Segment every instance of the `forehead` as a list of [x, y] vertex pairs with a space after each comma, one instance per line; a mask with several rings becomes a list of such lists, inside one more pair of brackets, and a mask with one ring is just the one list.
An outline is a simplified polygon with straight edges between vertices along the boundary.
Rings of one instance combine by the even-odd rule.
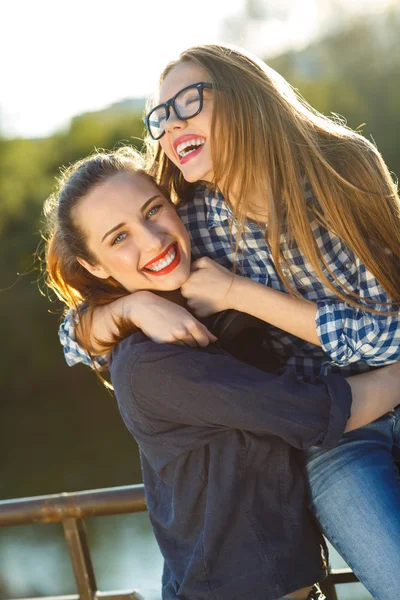
[[84, 197], [76, 209], [76, 214], [78, 217], [89, 214], [91, 222], [95, 222], [97, 218], [101, 219], [109, 215], [114, 217], [118, 214], [125, 213], [131, 213], [140, 209], [144, 202], [153, 196], [159, 194], [157, 187], [149, 180], [144, 175], [131, 172], [121, 172], [109, 178], [104, 182], [97, 186]]
[[163, 83], [160, 88], [159, 99], [160, 102], [164, 102], [168, 100], [182, 89], [192, 84], [195, 84], [201, 82], [210, 82], [210, 78], [206, 71], [201, 67], [191, 62], [184, 62], [176, 64], [165, 78]]

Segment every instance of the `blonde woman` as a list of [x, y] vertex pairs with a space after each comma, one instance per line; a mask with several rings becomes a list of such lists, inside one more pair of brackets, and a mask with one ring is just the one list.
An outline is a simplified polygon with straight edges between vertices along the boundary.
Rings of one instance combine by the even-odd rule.
[[[397, 189], [378, 150], [367, 139], [310, 108], [278, 74], [241, 50], [220, 46], [204, 46], [188, 49], [162, 73], [158, 95], [145, 120], [149, 135], [148, 146], [153, 176], [179, 204], [179, 211], [191, 237], [193, 258], [200, 258], [182, 289], [189, 306], [200, 316], [228, 308], [237, 308], [268, 322], [274, 350], [286, 366], [305, 378], [316, 374], [331, 373], [354, 374], [400, 360], [399, 298], [400, 294], [400, 205]], [[310, 487], [310, 504], [325, 533], [373, 595], [380, 600], [395, 600], [399, 583], [400, 485], [395, 465], [400, 445], [400, 413], [398, 409], [365, 429], [346, 435], [335, 450], [310, 449], [303, 456]], [[113, 331], [112, 311], [119, 311], [117, 305], [93, 313], [92, 336], [108, 337]], [[166, 332], [166, 317], [156, 316], [151, 325], [169, 338], [192, 344], [196, 342], [188, 329], [177, 326]], [[82, 356], [75, 341], [64, 336], [72, 322], [69, 317], [61, 334], [72, 363]], [[220, 264], [208, 262], [207, 255]]]

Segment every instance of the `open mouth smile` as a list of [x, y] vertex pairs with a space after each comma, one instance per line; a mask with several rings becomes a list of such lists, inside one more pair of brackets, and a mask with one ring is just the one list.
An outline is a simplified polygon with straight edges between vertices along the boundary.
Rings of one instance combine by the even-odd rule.
[[166, 250], [144, 266], [141, 270], [151, 275], [158, 276], [165, 275], [173, 271], [179, 264], [181, 259], [181, 255], [178, 243], [173, 241], [166, 249]]
[[178, 155], [180, 164], [184, 164], [194, 157], [198, 155], [202, 150], [206, 140], [204, 138], [196, 136], [188, 136], [182, 136], [174, 142], [174, 146], [175, 150]]

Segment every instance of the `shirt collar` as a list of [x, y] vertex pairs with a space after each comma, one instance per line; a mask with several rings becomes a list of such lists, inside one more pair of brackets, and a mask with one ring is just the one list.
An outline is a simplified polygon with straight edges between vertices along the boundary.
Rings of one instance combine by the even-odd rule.
[[206, 210], [207, 228], [212, 228], [221, 225], [227, 221], [232, 221], [233, 217], [232, 211], [224, 199], [221, 193], [215, 190], [204, 188], [203, 187], [202, 192], [205, 204]]

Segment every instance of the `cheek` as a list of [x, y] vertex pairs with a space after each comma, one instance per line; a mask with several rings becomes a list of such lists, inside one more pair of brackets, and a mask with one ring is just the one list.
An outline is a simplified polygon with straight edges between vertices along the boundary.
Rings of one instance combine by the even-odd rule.
[[184, 242], [186, 245], [186, 251], [189, 259], [190, 261], [191, 251], [191, 243], [189, 234], [185, 227], [182, 224], [182, 238]]
[[176, 164], [177, 163], [177, 159], [175, 155], [172, 147], [166, 135], [164, 135], [161, 139], [159, 143], [163, 151], [166, 155], [172, 162]]
[[173, 208], [171, 208], [169, 214], [165, 216], [164, 227], [173, 237], [181, 238], [180, 239], [184, 246], [185, 251], [189, 245], [190, 247], [189, 235], [185, 227], [182, 222]]
[[137, 268], [137, 255], [128, 248], [121, 248], [113, 257], [108, 260], [108, 266], [110, 271], [122, 276], [123, 277], [135, 275]]

